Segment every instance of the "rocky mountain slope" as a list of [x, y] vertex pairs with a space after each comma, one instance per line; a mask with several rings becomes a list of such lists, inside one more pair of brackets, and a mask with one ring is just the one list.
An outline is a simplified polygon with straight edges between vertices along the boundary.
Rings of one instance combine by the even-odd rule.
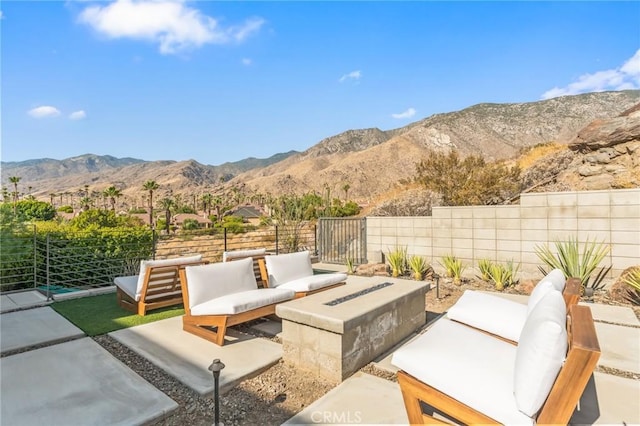
[[[380, 195], [399, 189], [401, 180], [410, 180], [415, 172], [415, 164], [431, 150], [457, 149], [463, 154], [481, 154], [488, 160], [512, 158], [524, 148], [551, 141], [568, 143], [578, 131], [596, 119], [605, 120], [616, 116], [640, 101], [640, 90], [596, 93], [556, 98], [544, 101], [518, 104], [481, 104], [459, 111], [434, 115], [401, 128], [385, 131], [378, 129], [350, 130], [323, 140], [301, 153], [293, 151], [264, 159], [249, 159], [217, 166], [203, 165], [194, 160], [180, 162], [170, 161], [150, 162], [128, 158], [119, 160], [108, 156], [87, 155], [61, 161], [43, 159], [17, 163], [2, 163], [2, 186], [11, 188], [8, 176], [21, 176], [20, 189], [26, 194], [25, 188], [31, 187], [31, 194], [47, 200], [51, 193], [72, 192], [89, 185], [91, 190], [100, 191], [111, 185], [117, 186], [126, 195], [139, 196], [144, 180], [154, 180], [160, 184], [161, 191], [188, 194], [209, 192], [223, 180], [230, 180], [225, 185], [241, 185], [258, 192], [276, 194], [290, 192], [325, 191], [327, 187], [336, 196], [343, 196], [342, 187], [349, 185], [349, 197], [365, 203], [380, 199]], [[540, 179], [548, 179], [550, 174], [540, 173]]]

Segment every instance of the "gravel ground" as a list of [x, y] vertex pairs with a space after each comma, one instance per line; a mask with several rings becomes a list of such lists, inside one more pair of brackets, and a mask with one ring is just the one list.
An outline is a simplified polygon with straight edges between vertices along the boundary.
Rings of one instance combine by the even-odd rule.
[[[225, 425], [279, 425], [324, 395], [335, 385], [313, 374], [290, 367], [282, 361], [254, 378], [245, 381], [221, 397], [220, 420]], [[94, 340], [144, 378], [179, 404], [179, 408], [167, 417], [156, 422], [157, 425], [210, 425], [214, 423], [214, 402], [212, 398], [202, 397], [145, 359], [107, 335], [94, 337]], [[491, 284], [476, 280], [458, 286], [441, 279], [439, 293], [434, 289], [426, 294], [427, 312], [427, 320], [431, 322], [453, 305], [466, 289], [492, 290]], [[361, 370], [389, 380], [396, 381], [395, 375], [376, 369], [372, 363]], [[639, 380], [638, 376], [627, 372], [599, 367], [598, 371]], [[246, 326], [240, 327], [241, 331], [255, 333], [251, 328]], [[606, 304], [606, 296], [599, 296], [596, 301]], [[275, 337], [258, 335], [258, 337], [278, 341]], [[513, 288], [504, 291], [512, 293], [519, 293]], [[637, 315], [640, 311], [634, 308]]]

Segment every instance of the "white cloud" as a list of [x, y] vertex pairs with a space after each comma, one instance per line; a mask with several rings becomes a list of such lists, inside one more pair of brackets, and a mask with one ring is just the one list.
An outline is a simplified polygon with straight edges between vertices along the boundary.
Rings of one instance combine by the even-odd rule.
[[113, 39], [124, 38], [149, 41], [159, 44], [159, 49], [162, 54], [174, 54], [183, 50], [197, 48], [209, 43], [220, 44], [225, 44], [233, 42], [241, 42], [254, 33], [260, 30], [265, 21], [260, 18], [250, 18], [240, 25], [226, 28], [221, 26], [215, 19], [202, 14], [199, 10], [189, 7], [182, 1], [160, 0], [118, 0], [105, 6], [95, 5], [85, 8], [78, 17], [79, 22], [90, 26], [99, 33]]
[[39, 106], [28, 111], [29, 115], [35, 118], [57, 117], [61, 114], [60, 110], [52, 106]]
[[356, 70], [342, 76], [339, 80], [340, 84], [341, 83], [347, 80], [359, 80], [361, 77], [361, 72], [360, 70]]
[[590, 74], [585, 74], [581, 76], [574, 82], [563, 88], [555, 87], [545, 92], [541, 97], [543, 99], [548, 99], [559, 96], [572, 95], [589, 92], [608, 91], [635, 89], [640, 89], [640, 49], [619, 68], [600, 71]]
[[404, 119], [413, 117], [416, 113], [416, 110], [413, 108], [408, 108], [407, 110], [401, 113], [393, 114], [391, 114], [392, 117], [396, 119]]
[[73, 112], [69, 115], [69, 119], [74, 120], [81, 120], [85, 118], [86, 118], [86, 113], [84, 110], [81, 110]]
[[252, 64], [252, 60], [249, 58], [243, 58], [241, 61], [243, 65], [248, 66]]

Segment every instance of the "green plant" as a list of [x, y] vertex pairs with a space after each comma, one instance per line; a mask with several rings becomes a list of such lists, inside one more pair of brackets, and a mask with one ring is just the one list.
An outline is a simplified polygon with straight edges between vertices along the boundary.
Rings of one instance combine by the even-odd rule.
[[446, 276], [453, 278], [454, 284], [459, 285], [461, 284], [461, 280], [462, 274], [466, 267], [461, 260], [452, 255], [446, 255], [442, 257], [442, 265], [446, 271]]
[[623, 278], [622, 281], [626, 284], [633, 288], [637, 291], [640, 292], [640, 267], [636, 267], [628, 272]]
[[392, 277], [397, 277], [405, 273], [407, 266], [407, 251], [406, 247], [402, 248], [397, 246], [393, 251], [389, 251], [386, 257], [389, 264], [391, 268], [392, 273]]
[[490, 265], [489, 274], [490, 278], [494, 281], [496, 290], [501, 291], [515, 283], [515, 276], [519, 269], [520, 265], [514, 266], [513, 260], [509, 260], [504, 264], [495, 263]]
[[[601, 268], [591, 283], [591, 276], [597, 268], [600, 263], [610, 251], [609, 246], [595, 241], [589, 242], [588, 237], [581, 250], [577, 238], [571, 237], [566, 242], [555, 241], [556, 255], [551, 251], [548, 245], [536, 246], [535, 251], [541, 261], [545, 263], [548, 267], [561, 269], [566, 277], [576, 277], [580, 278], [583, 288], [591, 288], [595, 290], [603, 287], [602, 282], [606, 274], [612, 267]], [[541, 267], [541, 272], [546, 275], [547, 271]]]
[[424, 277], [424, 275], [429, 268], [429, 264], [424, 257], [415, 255], [409, 258], [408, 263], [409, 267], [413, 273], [413, 278], [416, 280], [422, 280]]
[[485, 281], [489, 281], [491, 279], [490, 274], [490, 270], [492, 265], [492, 261], [488, 259], [484, 258], [485, 259], [480, 259], [478, 262], [478, 266], [480, 273], [480, 278]]
[[346, 260], [347, 272], [349, 274], [353, 274], [355, 271], [354, 258], [351, 256], [347, 256]]

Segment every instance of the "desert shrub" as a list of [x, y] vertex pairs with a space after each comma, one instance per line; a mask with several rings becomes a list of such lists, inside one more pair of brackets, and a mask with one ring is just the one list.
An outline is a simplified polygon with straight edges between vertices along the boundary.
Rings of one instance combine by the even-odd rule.
[[65, 213], [72, 213], [74, 212], [73, 207], [68, 205], [65, 205], [58, 208], [57, 211]]
[[628, 272], [623, 278], [623, 282], [635, 290], [635, 291], [640, 292], [640, 267], [636, 267]]
[[50, 203], [36, 200], [21, 200], [16, 203], [0, 203], [0, 223], [32, 221], [35, 220], [43, 221], [55, 219], [56, 214], [56, 210]]
[[127, 212], [130, 214], [143, 214], [147, 213], [147, 210], [143, 208], [132, 208]]
[[[596, 270], [601, 261], [606, 257], [610, 250], [609, 246], [595, 241], [591, 242], [587, 239], [581, 249], [577, 239], [571, 236], [567, 241], [555, 241], [556, 254], [555, 255], [548, 245], [537, 245], [535, 248], [536, 253], [540, 260], [546, 264], [549, 268], [553, 269], [557, 268], [562, 270], [566, 277], [575, 277], [580, 278], [583, 288], [592, 288], [595, 290], [603, 287], [602, 281], [611, 267], [605, 268], [601, 268], [592, 281], [592, 275]], [[545, 276], [547, 272], [545, 268], [539, 267], [540, 270]]]
[[417, 164], [415, 180], [420, 183], [427, 189], [439, 193], [442, 198], [442, 203], [446, 206], [499, 204], [519, 193], [521, 187], [520, 170], [518, 166], [508, 167], [503, 162], [488, 163], [480, 156], [471, 155], [461, 160], [456, 150], [448, 153], [431, 152], [428, 157]]
[[355, 271], [355, 265], [353, 256], [347, 256], [346, 261], [347, 273], [349, 274], [353, 274]]
[[454, 284], [461, 285], [462, 274], [466, 268], [461, 259], [459, 259], [452, 255], [446, 255], [441, 258], [441, 263], [444, 268], [446, 272], [446, 276], [453, 279]]
[[185, 230], [193, 230], [198, 229], [199, 225], [198, 221], [194, 219], [188, 219], [190, 218], [183, 220], [182, 228]]

